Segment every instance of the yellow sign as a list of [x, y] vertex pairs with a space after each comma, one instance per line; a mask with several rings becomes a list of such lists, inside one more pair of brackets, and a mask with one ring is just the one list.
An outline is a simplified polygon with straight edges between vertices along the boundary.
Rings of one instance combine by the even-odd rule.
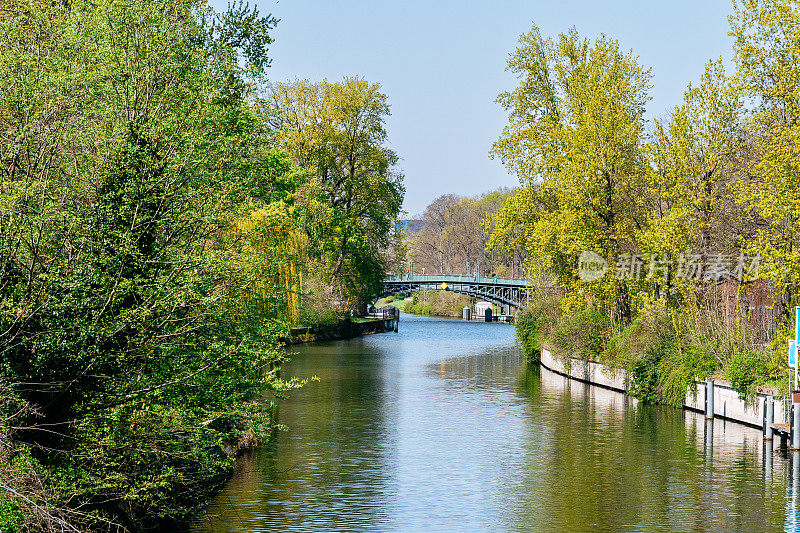
[[442, 290], [447, 290], [448, 286], [447, 284], [443, 282], [440, 287], [441, 287]]

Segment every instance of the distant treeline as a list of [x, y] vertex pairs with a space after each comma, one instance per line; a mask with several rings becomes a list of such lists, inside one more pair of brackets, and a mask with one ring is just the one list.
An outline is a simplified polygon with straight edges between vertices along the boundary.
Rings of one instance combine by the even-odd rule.
[[427, 206], [423, 214], [402, 227], [406, 249], [405, 263], [401, 266], [404, 272], [411, 270], [416, 274], [477, 275], [489, 276], [496, 274], [501, 277], [524, 277], [524, 262], [526, 258], [524, 248], [515, 246], [500, 247], [489, 242], [494, 226], [494, 215], [515, 192], [508, 189], [499, 189], [476, 197], [465, 197], [448, 194], [440, 196]]

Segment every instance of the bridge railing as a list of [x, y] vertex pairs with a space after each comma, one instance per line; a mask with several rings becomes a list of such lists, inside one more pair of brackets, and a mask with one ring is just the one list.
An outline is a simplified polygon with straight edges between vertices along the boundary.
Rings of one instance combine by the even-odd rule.
[[521, 287], [528, 287], [528, 282], [524, 279], [488, 277], [478, 276], [459, 276], [437, 275], [413, 275], [405, 274], [397, 276], [387, 276], [385, 281], [390, 282], [435, 283], [474, 283], [486, 285], [491, 285]]

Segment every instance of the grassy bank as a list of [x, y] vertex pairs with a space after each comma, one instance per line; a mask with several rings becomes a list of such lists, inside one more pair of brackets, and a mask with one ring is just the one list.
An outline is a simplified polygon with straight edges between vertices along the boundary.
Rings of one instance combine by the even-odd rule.
[[292, 328], [289, 337], [285, 339], [286, 344], [296, 344], [326, 340], [343, 339], [347, 339], [363, 335], [387, 331], [383, 326], [385, 321], [379, 318], [353, 317], [347, 317], [333, 324], [327, 324], [323, 327], [317, 326]]
[[623, 324], [611, 320], [608, 315], [590, 305], [571, 309], [559, 296], [545, 296], [535, 300], [516, 318], [517, 337], [529, 362], [538, 362], [542, 346], [548, 346], [555, 357], [563, 361], [575, 358], [595, 361], [627, 373], [632, 381], [630, 394], [646, 402], [681, 405], [688, 386], [696, 379], [711, 377], [727, 380], [742, 396], [750, 396], [762, 387], [780, 393], [788, 390], [791, 376], [784, 360], [788, 326], [779, 331], [771, 343], [761, 344], [757, 342], [754, 329], [744, 317], [723, 318], [718, 310], [687, 302], [680, 308], [669, 308], [659, 301], [652, 302], [640, 309], [631, 323]]
[[433, 290], [413, 293], [411, 302], [404, 300], [405, 295], [401, 295], [396, 297], [391, 296], [386, 298], [381, 301], [381, 305], [394, 305], [404, 312], [412, 314], [431, 316], [456, 317], [461, 317], [463, 308], [474, 304], [475, 299], [461, 294], [448, 291], [444, 291]]
[[390, 296], [379, 301], [376, 307], [380, 308], [392, 305], [402, 312], [408, 312], [406, 309], [411, 302], [411, 300], [405, 300], [404, 294], [403, 296]]

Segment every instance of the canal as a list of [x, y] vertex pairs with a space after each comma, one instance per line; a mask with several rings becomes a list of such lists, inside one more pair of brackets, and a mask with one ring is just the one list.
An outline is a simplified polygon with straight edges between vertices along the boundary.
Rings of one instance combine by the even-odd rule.
[[399, 333], [386, 333], [351, 340], [301, 345], [285, 369], [285, 376], [320, 378], [279, 402], [279, 422], [287, 427], [273, 440], [238, 462], [236, 475], [192, 529], [198, 532], [364, 531], [795, 531], [797, 498], [795, 491], [800, 468], [776, 442], [774, 452], [763, 447], [760, 431], [674, 409], [640, 404], [618, 393], [570, 381], [543, 369], [527, 367], [514, 341], [514, 326], [402, 315]]

